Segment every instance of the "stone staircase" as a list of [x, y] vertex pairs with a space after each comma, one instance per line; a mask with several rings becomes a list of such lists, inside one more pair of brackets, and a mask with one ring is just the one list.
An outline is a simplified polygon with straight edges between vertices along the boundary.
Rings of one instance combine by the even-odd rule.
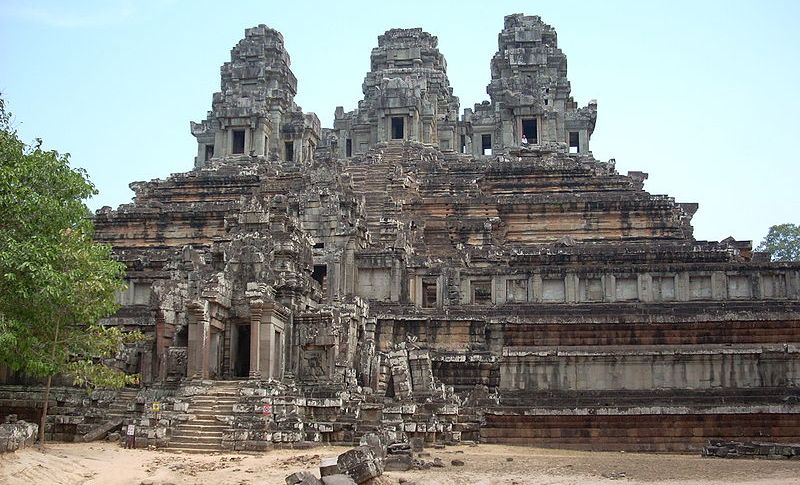
[[124, 388], [118, 391], [115, 399], [108, 407], [107, 415], [109, 419], [121, 419], [123, 424], [127, 424], [127, 420], [134, 418], [136, 414], [135, 409], [136, 399], [139, 389]]
[[222, 445], [223, 434], [230, 426], [216, 417], [231, 416], [233, 405], [238, 401], [238, 384], [234, 382], [216, 382], [209, 389], [207, 393], [194, 396], [191, 400], [188, 412], [194, 415], [194, 419], [180, 424], [173, 430], [168, 447], [171, 451], [179, 451], [189, 453], [207, 453], [223, 450]]
[[362, 159], [359, 163], [350, 164], [346, 169], [351, 175], [354, 191], [365, 197], [365, 213], [368, 230], [372, 236], [372, 244], [378, 247], [388, 247], [396, 240], [398, 229], [397, 221], [400, 217], [402, 203], [417, 192], [417, 182], [401, 168], [402, 164], [414, 156], [413, 150], [403, 143], [393, 142], [373, 150], [375, 159], [366, 164]]

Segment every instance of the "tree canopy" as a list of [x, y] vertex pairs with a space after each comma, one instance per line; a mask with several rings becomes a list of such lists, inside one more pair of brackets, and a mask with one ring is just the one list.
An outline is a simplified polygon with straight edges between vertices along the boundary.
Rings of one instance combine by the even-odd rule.
[[117, 328], [100, 325], [99, 320], [116, 311], [115, 292], [123, 288], [124, 265], [112, 260], [110, 247], [93, 241], [93, 224], [84, 200], [97, 192], [84, 170], [70, 167], [69, 155], [43, 149], [41, 139], [30, 145], [21, 141], [11, 125], [11, 117], [0, 97], [0, 244], [0, 364], [34, 377], [50, 377], [56, 374], [69, 375], [78, 385], [119, 387], [136, 378], [102, 365], [102, 359], [114, 356], [129, 337]]
[[757, 248], [758, 251], [768, 252], [772, 254], [772, 261], [800, 261], [800, 225], [787, 223], [776, 225], [770, 227], [767, 235]]

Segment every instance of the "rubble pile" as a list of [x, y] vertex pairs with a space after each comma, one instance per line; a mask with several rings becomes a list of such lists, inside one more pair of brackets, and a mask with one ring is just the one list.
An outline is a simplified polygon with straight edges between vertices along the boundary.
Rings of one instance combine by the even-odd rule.
[[790, 444], [785, 444], [761, 442], [713, 440], [709, 440], [708, 445], [703, 448], [702, 452], [702, 456], [708, 457], [729, 458], [749, 457], [754, 458], [777, 459], [800, 459], [800, 443]]

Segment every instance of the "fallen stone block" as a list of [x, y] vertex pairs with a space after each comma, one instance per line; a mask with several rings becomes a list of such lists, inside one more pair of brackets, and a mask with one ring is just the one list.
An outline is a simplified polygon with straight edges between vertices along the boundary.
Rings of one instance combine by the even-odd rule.
[[461, 460], [457, 459], [453, 459], [455, 460], [451, 460], [451, 465], [454, 466], [464, 466], [465, 464], [465, 462]]
[[382, 437], [375, 433], [366, 433], [360, 440], [359, 444], [362, 446], [368, 446], [373, 452], [376, 458], [381, 460], [384, 459], [387, 453], [387, 447], [385, 442]]
[[24, 447], [31, 446], [34, 442], [38, 433], [38, 425], [20, 420], [13, 423], [4, 424], [0, 425], [0, 453], [7, 452], [12, 452]]
[[383, 474], [382, 476], [371, 479], [364, 483], [363, 485], [397, 485], [400, 483], [397, 479], [391, 478]]
[[285, 480], [287, 485], [323, 485], [324, 482], [311, 473], [306, 471], [300, 471], [287, 476]]
[[381, 460], [377, 458], [371, 448], [367, 446], [360, 446], [339, 455], [337, 461], [340, 471], [350, 476], [356, 483], [361, 484], [372, 478], [380, 476], [383, 472], [383, 464]]
[[399, 454], [395, 455], [391, 455], [386, 458], [384, 462], [384, 471], [406, 471], [410, 470], [413, 466], [413, 460], [409, 454]]
[[118, 418], [107, 422], [102, 423], [85, 434], [81, 437], [81, 441], [86, 442], [90, 442], [106, 437], [111, 431], [120, 427], [122, 423], [122, 419]]
[[340, 472], [338, 465], [338, 457], [326, 457], [321, 459], [320, 466], [320, 471], [321, 477], [329, 476], [339, 474]]
[[359, 485], [351, 477], [345, 474], [337, 474], [323, 477], [322, 481], [324, 485]]
[[389, 455], [398, 454], [406, 454], [410, 455], [412, 451], [410, 443], [401, 442], [403, 443], [396, 443], [390, 444], [387, 448], [387, 452]]

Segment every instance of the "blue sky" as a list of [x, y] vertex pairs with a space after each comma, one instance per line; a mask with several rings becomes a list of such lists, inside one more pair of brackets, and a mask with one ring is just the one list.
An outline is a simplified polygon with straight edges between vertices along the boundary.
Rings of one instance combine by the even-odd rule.
[[219, 83], [219, 68], [248, 27], [263, 23], [282, 31], [298, 83], [297, 103], [306, 111], [316, 112], [325, 126], [331, 126], [335, 107], [355, 108], [377, 36], [392, 27], [420, 27], [436, 36], [448, 63], [448, 76], [463, 109], [485, 99], [490, 63], [506, 13], [538, 14], [558, 31], [559, 45], [568, 57], [573, 96], [582, 105], [597, 98], [599, 114], [591, 148], [598, 160], [614, 158], [621, 173], [636, 169], [651, 174], [644, 187], [652, 193], [673, 195], [677, 201], [701, 203], [693, 222], [697, 239], [719, 240], [729, 236], [758, 243], [772, 224], [800, 221], [800, 156], [794, 144], [800, 131], [800, 62], [800, 1], [689, 1], [651, 2], [614, 0], [577, 2], [503, 1], [402, 1], [398, 2], [150, 1], [115, 0], [70, 2], [1, 0], [0, 5], [0, 87], [23, 139], [43, 138], [47, 147], [72, 154], [73, 165], [86, 168], [101, 194], [89, 201], [91, 209], [130, 202], [129, 182], [163, 177], [191, 169], [196, 148], [188, 122], [203, 120]]

